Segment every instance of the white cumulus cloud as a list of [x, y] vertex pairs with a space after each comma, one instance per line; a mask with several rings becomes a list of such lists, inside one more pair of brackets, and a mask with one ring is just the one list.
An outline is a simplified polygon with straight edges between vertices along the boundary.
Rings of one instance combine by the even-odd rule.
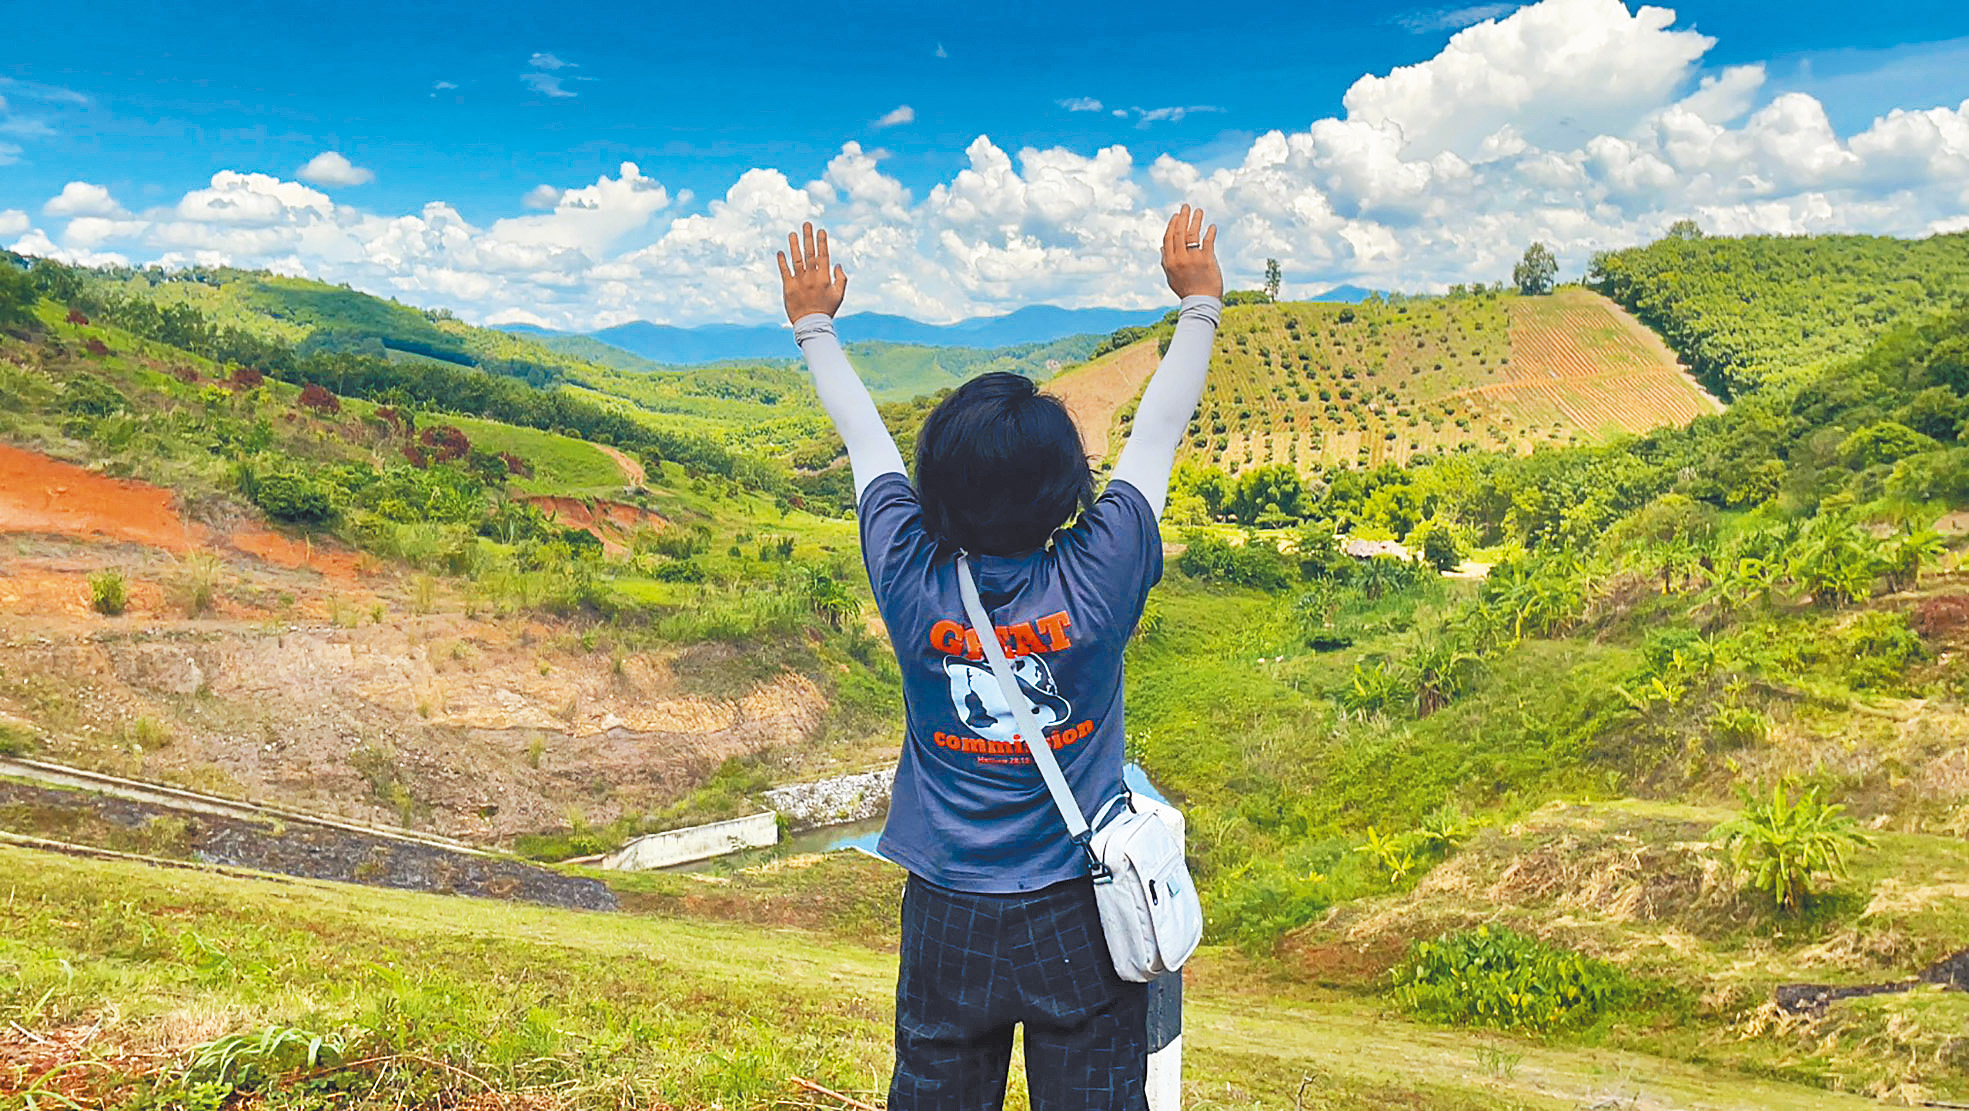
[[874, 121], [873, 126], [879, 129], [911, 123], [915, 120], [915, 112], [911, 106], [904, 104], [893, 109]]
[[[1593, 251], [1648, 241], [1685, 216], [1714, 234], [1852, 232], [1919, 236], [1969, 228], [1969, 104], [1910, 104], [1843, 133], [1813, 96], [1770, 90], [1763, 65], [1705, 66], [1711, 39], [1677, 26], [1673, 12], [1607, 0], [1547, 0], [1459, 30], [1436, 56], [1355, 81], [1340, 114], [1262, 133], [1231, 154], [1192, 162], [1139, 142], [1086, 151], [1009, 146], [977, 135], [947, 178], [913, 191], [885, 169], [883, 152], [847, 142], [813, 178], [756, 166], [701, 204], [627, 162], [578, 189], [532, 188], [512, 216], [474, 224], [442, 200], [402, 213], [342, 205], [309, 184], [241, 170], [225, 170], [175, 202], [135, 214], [95, 205], [80, 190], [53, 237], [19, 213], [0, 214], [0, 231], [31, 252], [72, 259], [126, 257], [175, 265], [215, 261], [318, 277], [421, 304], [450, 306], [468, 318], [587, 329], [637, 319], [676, 323], [772, 319], [780, 310], [771, 251], [804, 219], [827, 225], [837, 259], [855, 275], [851, 307], [943, 321], [1031, 305], [1150, 307], [1167, 303], [1154, 248], [1168, 212], [1183, 201], [1200, 204], [1222, 225], [1220, 248], [1233, 285], [1255, 285], [1267, 258], [1281, 260], [1289, 296], [1346, 283], [1411, 291], [1504, 278], [1531, 239], [1546, 241], [1574, 275]], [[1109, 108], [1084, 98], [1060, 106], [1149, 123], [1171, 121], [1202, 108]], [[567, 71], [534, 66], [530, 75], [556, 81]]]
[[1104, 106], [1100, 100], [1089, 97], [1072, 97], [1058, 101], [1059, 106], [1070, 112], [1100, 112]]
[[57, 218], [81, 216], [113, 216], [123, 212], [122, 206], [116, 202], [108, 189], [101, 185], [77, 180], [67, 183], [59, 194], [45, 202], [42, 209], [44, 215]]
[[323, 151], [299, 169], [297, 176], [304, 181], [329, 187], [351, 187], [367, 184], [374, 180], [375, 174], [371, 170], [355, 165], [343, 155], [334, 151]]
[[1688, 80], [1693, 66], [1715, 41], [1693, 31], [1671, 31], [1675, 16], [1671, 10], [1646, 6], [1631, 14], [1622, 0], [1545, 0], [1504, 19], [1459, 31], [1435, 58], [1357, 81], [1344, 97], [1349, 119], [1396, 128], [1408, 148], [1431, 151], [1451, 149], [1468, 157], [1485, 137], [1507, 124], [1539, 147], [1575, 146], [1597, 134], [1626, 132]]

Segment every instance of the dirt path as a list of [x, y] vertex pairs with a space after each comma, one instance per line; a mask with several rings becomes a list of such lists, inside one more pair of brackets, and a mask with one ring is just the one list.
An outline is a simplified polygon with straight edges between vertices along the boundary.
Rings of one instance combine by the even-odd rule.
[[615, 461], [630, 486], [640, 487], [646, 485], [646, 471], [641, 463], [621, 450], [612, 446], [598, 443], [592, 445]]
[[[1421, 1083], [1517, 1100], [1532, 1108], [1567, 1109], [1606, 1107], [1629, 1111], [1833, 1111], [1880, 1106], [1873, 1100], [1784, 1083], [1756, 1079], [1644, 1054], [1559, 1044], [1545, 1045], [1483, 1033], [1425, 1027], [1385, 1017], [1360, 1004], [1325, 1002], [1317, 1004], [1260, 1003], [1246, 997], [1213, 997], [1205, 986], [1186, 991], [1185, 1043], [1197, 1053], [1230, 1052], [1282, 1058], [1316, 1076], [1323, 1072], [1378, 1082]], [[1482, 1065], [1486, 1048], [1512, 1062], [1508, 1068]]]

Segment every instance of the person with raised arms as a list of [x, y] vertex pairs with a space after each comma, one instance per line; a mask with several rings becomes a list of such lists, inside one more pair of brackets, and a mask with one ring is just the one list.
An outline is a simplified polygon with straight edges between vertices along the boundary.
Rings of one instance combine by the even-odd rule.
[[[1160, 263], [1181, 308], [1170, 345], [1141, 399], [1116, 465], [1099, 497], [1081, 438], [1063, 403], [1018, 374], [988, 373], [961, 384], [928, 415], [915, 443], [915, 480], [834, 332], [849, 277], [831, 258], [827, 233], [807, 224], [778, 256], [786, 310], [821, 401], [846, 445], [855, 491], [863, 559], [902, 674], [906, 733], [879, 853], [906, 869], [890, 1111], [994, 1111], [1002, 1105], [1015, 1027], [1022, 1025], [1031, 1105], [1037, 1111], [1144, 1111], [1148, 984], [1122, 980], [1108, 957], [1084, 848], [1069, 838], [1014, 719], [1036, 721], [1082, 811], [1090, 816], [1124, 791], [1123, 650], [1164, 567], [1159, 524], [1178, 447], [1201, 395], [1222, 307], [1223, 281], [1203, 212], [1183, 205], [1164, 227]], [[958, 556], [964, 555], [1026, 707], [1008, 705], [1012, 679], [997, 683], [964, 608]]]

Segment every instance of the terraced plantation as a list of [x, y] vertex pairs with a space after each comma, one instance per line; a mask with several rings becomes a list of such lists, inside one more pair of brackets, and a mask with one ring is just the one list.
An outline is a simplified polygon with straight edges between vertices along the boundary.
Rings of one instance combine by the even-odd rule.
[[[1227, 309], [1208, 386], [1184, 448], [1185, 457], [1233, 470], [1287, 462], [1302, 472], [1405, 461], [1418, 453], [1530, 449], [1539, 445], [1585, 443], [1689, 420], [1722, 407], [1686, 373], [1663, 343], [1612, 302], [1586, 289], [1567, 289], [1551, 296], [1532, 298], [1486, 293], [1344, 305], [1315, 303], [1239, 306]], [[1153, 336], [1065, 373], [1048, 387], [1068, 401], [1096, 454], [1108, 454], [1157, 360]]]

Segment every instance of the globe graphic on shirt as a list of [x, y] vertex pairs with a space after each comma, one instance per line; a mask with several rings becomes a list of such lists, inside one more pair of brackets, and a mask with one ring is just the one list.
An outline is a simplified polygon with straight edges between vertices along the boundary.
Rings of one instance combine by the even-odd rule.
[[[944, 661], [952, 704], [958, 720], [974, 735], [987, 740], [1014, 742], [1019, 732], [1017, 721], [989, 664], [948, 655]], [[1035, 655], [1026, 655], [1010, 661], [1020, 692], [1024, 695], [1042, 732], [1066, 722], [1072, 712], [1069, 702], [1061, 695], [1045, 660]]]

